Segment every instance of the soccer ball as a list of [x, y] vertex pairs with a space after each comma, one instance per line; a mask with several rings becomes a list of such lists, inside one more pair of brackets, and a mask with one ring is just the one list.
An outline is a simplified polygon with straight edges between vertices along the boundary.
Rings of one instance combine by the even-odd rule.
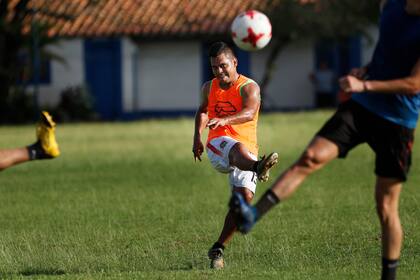
[[232, 38], [235, 44], [240, 48], [247, 51], [254, 51], [259, 50], [263, 48], [270, 42], [272, 35], [272, 27], [270, 22], [267, 16], [259, 11], [254, 10], [250, 10], [240, 14], [236, 17], [232, 23], [231, 28], [231, 32]]

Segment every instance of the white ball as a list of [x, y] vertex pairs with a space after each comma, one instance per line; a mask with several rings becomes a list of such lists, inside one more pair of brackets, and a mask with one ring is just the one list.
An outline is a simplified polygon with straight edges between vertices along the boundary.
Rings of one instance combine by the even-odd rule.
[[254, 51], [259, 50], [263, 48], [270, 42], [272, 35], [272, 27], [270, 22], [267, 16], [259, 11], [254, 10], [250, 10], [240, 14], [236, 17], [232, 23], [231, 28], [231, 32], [232, 38], [235, 44], [240, 48], [247, 51]]

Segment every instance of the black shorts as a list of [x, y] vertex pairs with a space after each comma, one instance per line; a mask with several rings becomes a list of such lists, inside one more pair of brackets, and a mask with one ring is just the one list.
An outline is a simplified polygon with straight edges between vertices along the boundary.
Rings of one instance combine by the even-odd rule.
[[396, 178], [406, 182], [408, 172], [411, 164], [411, 156], [414, 137], [414, 129], [410, 129], [391, 122], [369, 111], [353, 100], [349, 100], [339, 106], [336, 112], [325, 124], [320, 130], [317, 135], [325, 138], [335, 143], [339, 149], [339, 157], [344, 158], [351, 149], [362, 143], [367, 143], [376, 154], [375, 169], [376, 175], [389, 178]]

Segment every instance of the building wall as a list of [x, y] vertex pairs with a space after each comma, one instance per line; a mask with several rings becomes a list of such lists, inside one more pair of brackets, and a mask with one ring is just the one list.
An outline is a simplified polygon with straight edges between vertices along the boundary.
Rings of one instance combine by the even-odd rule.
[[[47, 85], [39, 85], [39, 93], [38, 100], [40, 105], [55, 106], [59, 101], [62, 90], [70, 86], [76, 86], [83, 85], [84, 81], [83, 45], [81, 39], [73, 39], [69, 40], [62, 40], [59, 44], [49, 47], [49, 50], [60, 57], [64, 58], [66, 64], [53, 60], [51, 63], [51, 83]], [[33, 90], [33, 86], [29, 88]]]
[[145, 43], [140, 44], [137, 49], [129, 40], [123, 42], [125, 52], [123, 66], [124, 71], [123, 80], [124, 98], [123, 96], [124, 111], [163, 111], [186, 110], [195, 110], [199, 102], [201, 83], [200, 43], [192, 41], [190, 42], [167, 42]]
[[[130, 39], [124, 39], [123, 44], [123, 112], [154, 111], [183, 110], [195, 110], [199, 104], [202, 81], [201, 73], [203, 65], [200, 60], [201, 54], [201, 45], [199, 41], [182, 42], [142, 43], [137, 47]], [[314, 100], [311, 84], [308, 77], [313, 65], [313, 53], [311, 44], [307, 42], [302, 44], [295, 44], [288, 47], [282, 52], [278, 59], [278, 66], [267, 92], [267, 106], [284, 109], [291, 108], [303, 108], [312, 107]], [[251, 65], [251, 77], [257, 81], [261, 80], [269, 48], [260, 52], [250, 53]]]
[[367, 31], [367, 33], [370, 38], [362, 38], [362, 43], [361, 41], [362, 47], [362, 65], [365, 65], [369, 63], [372, 57], [375, 47], [377, 40], [378, 42], [379, 36], [379, 31], [377, 27], [375, 26], [371, 26]]
[[[265, 108], [270, 109], [286, 109], [309, 108], [314, 106], [314, 97], [312, 85], [309, 79], [309, 75], [313, 68], [313, 48], [310, 42], [292, 44], [285, 48], [279, 55], [276, 62], [276, 68], [271, 81], [265, 93]], [[253, 78], [257, 81], [261, 81], [263, 76], [265, 65], [270, 48], [269, 47], [262, 51], [253, 53], [251, 57], [251, 71]]]
[[134, 112], [138, 103], [137, 99], [139, 95], [138, 88], [139, 81], [138, 74], [138, 66], [139, 62], [138, 59], [139, 51], [135, 44], [130, 40], [128, 38], [124, 38], [122, 42], [122, 69], [123, 73], [122, 78], [122, 106], [123, 112]]
[[[141, 43], [138, 47], [129, 38], [122, 38], [122, 109], [123, 113], [134, 113], [146, 111], [194, 111], [199, 104], [202, 81], [202, 53], [201, 42], [197, 41]], [[277, 67], [272, 80], [266, 92], [265, 108], [278, 109], [312, 108], [314, 104], [314, 97], [313, 88], [308, 76], [314, 67], [313, 45], [310, 41], [291, 45], [282, 51], [276, 62]], [[53, 106], [58, 103], [60, 94], [66, 87], [83, 85], [85, 81], [85, 73], [83, 47], [83, 42], [80, 38], [79, 39], [62, 40], [60, 44], [50, 47], [51, 51], [64, 58], [66, 65], [56, 61], [51, 61], [51, 83], [47, 85], [40, 85], [39, 103], [43, 105]], [[269, 47], [259, 52], [250, 53], [250, 76], [259, 83], [262, 79], [264, 68], [269, 51]], [[364, 64], [370, 60], [378, 33], [376, 28], [371, 28], [369, 32], [373, 41], [362, 39], [362, 59]]]

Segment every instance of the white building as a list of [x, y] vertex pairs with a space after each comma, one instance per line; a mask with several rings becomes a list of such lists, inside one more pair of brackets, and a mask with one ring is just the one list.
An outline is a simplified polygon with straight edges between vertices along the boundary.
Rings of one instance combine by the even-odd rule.
[[[83, 10], [79, 20], [71, 23], [56, 24], [50, 31], [50, 36], [58, 36], [63, 38], [58, 45], [51, 47], [51, 51], [66, 59], [66, 65], [51, 60], [47, 81], [39, 85], [39, 103], [53, 106], [59, 102], [61, 92], [68, 87], [86, 85], [94, 98], [96, 110], [103, 119], [120, 119], [159, 115], [193, 114], [199, 104], [201, 84], [212, 77], [208, 65], [207, 50], [210, 41], [215, 41], [219, 38], [227, 38], [226, 31], [232, 18], [241, 11], [252, 8], [267, 8], [263, 1], [243, 1], [242, 5], [237, 3], [228, 11], [220, 10], [219, 14], [214, 14], [212, 20], [219, 21], [219, 26], [209, 22], [205, 12], [201, 17], [194, 11], [207, 9], [209, 14], [212, 10], [207, 2], [199, 1], [192, 7], [186, 2], [177, 18], [171, 16], [181, 8], [168, 1], [117, 1], [118, 5], [110, 5], [110, 1], [99, 2], [100, 7], [94, 6], [90, 12]], [[330, 60], [337, 73], [353, 66], [357, 66], [366, 61], [371, 52], [371, 48], [357, 38], [349, 41], [344, 58], [338, 46], [330, 46], [327, 52], [320, 52], [312, 41], [290, 44], [279, 56], [274, 77], [266, 92], [265, 104], [268, 109], [288, 110], [313, 108], [315, 97], [309, 75], [315, 67], [320, 56]], [[238, 50], [239, 71], [257, 81], [261, 81], [270, 46], [256, 53], [248, 53]], [[165, 6], [167, 13], [161, 12], [146, 23], [134, 22], [136, 18], [142, 19], [151, 13], [140, 6], [149, 4]], [[101, 13], [102, 21], [98, 22], [95, 13]], [[82, 5], [82, 1], [74, 1], [74, 5]], [[186, 15], [185, 9], [195, 9]]]

